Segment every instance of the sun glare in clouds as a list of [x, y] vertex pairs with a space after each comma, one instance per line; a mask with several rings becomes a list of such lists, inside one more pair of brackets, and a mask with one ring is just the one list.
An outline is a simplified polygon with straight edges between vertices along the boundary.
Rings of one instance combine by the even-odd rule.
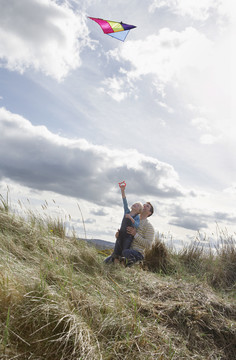
[[[135, 79], [148, 74], [152, 74], [158, 78], [163, 83], [167, 83], [176, 79], [182, 75], [182, 71], [188, 67], [200, 69], [206, 66], [204, 60], [206, 58], [211, 50], [212, 44], [205, 36], [193, 28], [188, 28], [181, 32], [172, 31], [167, 28], [160, 30], [159, 34], [149, 36], [143, 40], [133, 41], [128, 42], [120, 49], [110, 52], [110, 56], [115, 59], [125, 60], [129, 60], [133, 66], [132, 70], [126, 72], [129, 79]], [[204, 58], [200, 55], [203, 54]]]
[[[126, 74], [126, 88], [130, 93], [136, 89], [133, 85], [136, 80], [152, 74], [152, 83], [163, 100], [159, 100], [159, 104], [165, 104], [166, 93], [165, 89], [167, 85], [175, 88], [178, 96], [182, 96], [183, 105], [191, 104], [199, 109], [199, 117], [202, 108], [206, 109], [204, 115], [211, 124], [212, 133], [203, 134], [200, 140], [202, 144], [212, 144], [220, 140], [223, 134], [223, 138], [231, 137], [236, 128], [233, 113], [235, 114], [235, 103], [232, 98], [235, 93], [235, 52], [234, 39], [236, 34], [232, 19], [236, 16], [231, 13], [236, 9], [236, 5], [231, 0], [226, 2], [209, 0], [196, 1], [171, 0], [167, 1], [154, 1], [150, 9], [152, 11], [163, 6], [167, 7], [172, 11], [176, 11], [182, 16], [187, 15], [195, 19], [203, 21], [209, 16], [213, 10], [217, 12], [219, 23], [213, 38], [207, 37], [200, 28], [188, 27], [181, 31], [174, 31], [168, 28], [161, 29], [157, 34], [148, 35], [145, 39], [126, 42], [123, 47], [110, 52], [109, 56], [121, 62], [128, 60], [132, 66], [129, 70], [122, 69], [116, 78], [112, 79], [113, 84], [119, 84], [124, 73]], [[113, 99], [121, 102], [125, 96], [120, 96]], [[103, 84], [108, 85], [111, 81], [105, 80]], [[166, 105], [166, 109], [171, 108]]]

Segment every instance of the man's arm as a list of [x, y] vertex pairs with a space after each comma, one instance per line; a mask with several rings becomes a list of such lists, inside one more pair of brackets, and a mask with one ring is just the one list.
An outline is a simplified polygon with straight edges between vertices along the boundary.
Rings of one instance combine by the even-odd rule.
[[153, 228], [152, 224], [148, 222], [145, 228], [143, 236], [142, 236], [137, 232], [135, 228], [131, 227], [127, 227], [127, 233], [128, 233], [134, 236], [135, 240], [142, 246], [146, 248], [150, 248], [154, 240], [155, 234], [154, 228]]
[[129, 226], [127, 228], [127, 233], [133, 235], [131, 236], [135, 236], [137, 232], [136, 228]]

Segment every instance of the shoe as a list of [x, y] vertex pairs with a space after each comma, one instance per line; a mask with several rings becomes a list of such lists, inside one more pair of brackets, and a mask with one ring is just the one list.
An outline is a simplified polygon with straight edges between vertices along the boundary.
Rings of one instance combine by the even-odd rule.
[[111, 255], [107, 257], [104, 261], [105, 264], [112, 264], [114, 260], [114, 259]]

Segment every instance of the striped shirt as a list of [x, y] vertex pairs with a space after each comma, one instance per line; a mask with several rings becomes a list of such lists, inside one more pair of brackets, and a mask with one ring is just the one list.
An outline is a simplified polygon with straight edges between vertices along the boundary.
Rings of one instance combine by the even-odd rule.
[[144, 254], [144, 251], [149, 249], [154, 241], [154, 237], [155, 233], [154, 229], [152, 225], [147, 218], [143, 220], [140, 220], [140, 224], [135, 235], [131, 245], [131, 249], [139, 251], [140, 253]]

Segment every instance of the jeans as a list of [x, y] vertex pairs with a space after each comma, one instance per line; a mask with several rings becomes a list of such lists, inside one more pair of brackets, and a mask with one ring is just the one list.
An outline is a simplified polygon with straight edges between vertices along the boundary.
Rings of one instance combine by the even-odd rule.
[[135, 263], [144, 259], [144, 257], [139, 251], [132, 249], [127, 249], [122, 252], [122, 256], [126, 259], [127, 259], [127, 261], [126, 265], [129, 266], [130, 266]]
[[119, 235], [116, 241], [114, 249], [112, 256], [115, 258], [119, 258], [119, 257], [123, 256], [123, 251], [130, 248], [131, 244], [133, 240], [133, 236], [132, 235], [127, 233], [127, 228], [128, 226], [132, 226], [132, 224], [131, 220], [124, 217], [122, 221], [121, 227], [119, 231]]
[[[144, 257], [139, 251], [132, 249], [126, 249], [122, 251], [122, 257], [123, 257], [127, 260], [126, 265], [126, 266], [130, 266], [139, 261], [141, 261], [145, 258]], [[110, 255], [103, 261], [107, 264], [111, 263], [114, 261], [114, 257], [111, 255]]]
[[145, 258], [143, 256], [139, 251], [132, 249], [130, 249], [131, 244], [133, 240], [133, 236], [129, 234], [127, 234], [127, 226], [132, 226], [132, 224], [131, 220], [124, 217], [122, 221], [121, 227], [119, 231], [119, 235], [117, 239], [115, 244], [113, 253], [112, 255], [107, 257], [104, 261], [107, 264], [114, 262], [115, 257], [116, 258], [120, 259], [121, 258], [125, 258], [126, 260], [126, 266], [130, 266], [136, 262], [141, 261]]

